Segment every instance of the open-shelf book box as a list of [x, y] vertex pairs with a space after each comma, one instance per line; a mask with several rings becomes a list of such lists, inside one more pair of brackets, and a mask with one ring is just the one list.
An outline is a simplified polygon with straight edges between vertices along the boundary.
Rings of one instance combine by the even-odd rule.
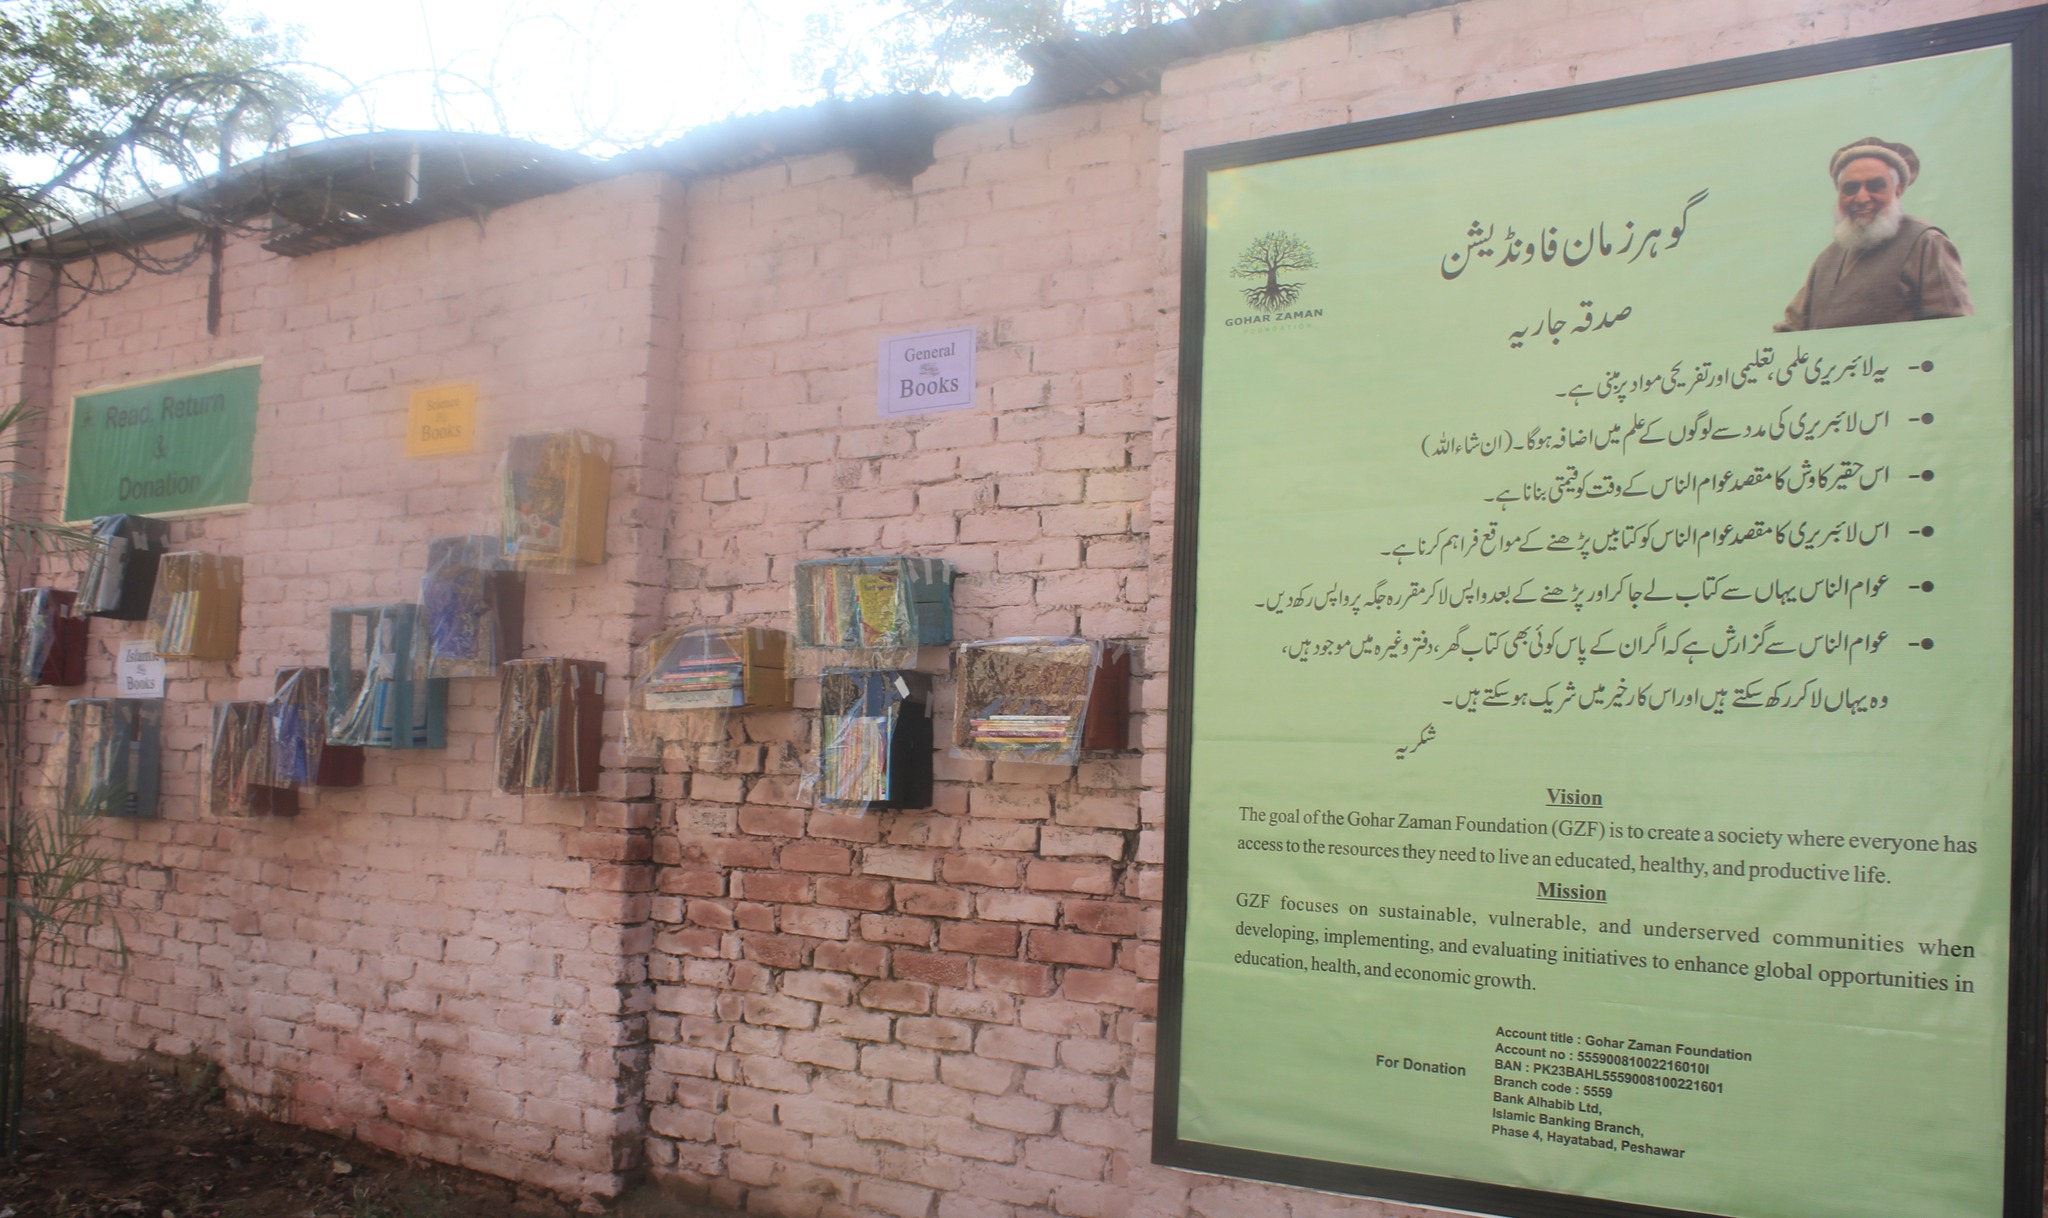
[[293, 787], [276, 785], [276, 759], [270, 702], [266, 701], [232, 701], [214, 703], [205, 774], [205, 788], [209, 812], [216, 817], [263, 817], [296, 815], [299, 810], [298, 791]]
[[169, 528], [167, 522], [141, 516], [122, 514], [95, 518], [90, 529], [96, 544], [89, 557], [78, 588], [79, 612], [85, 616], [98, 616], [119, 620], [142, 621], [148, 618], [160, 561], [168, 547]]
[[419, 606], [410, 602], [381, 605], [340, 607], [330, 610], [328, 743], [396, 749], [439, 749], [445, 743], [446, 680], [418, 676]]
[[430, 542], [420, 591], [424, 625], [424, 675], [432, 678], [494, 676], [499, 664], [522, 656], [525, 576], [507, 563], [499, 537], [471, 535], [437, 538]]
[[31, 686], [75, 686], [86, 682], [87, 621], [75, 614], [75, 595], [68, 591], [39, 587], [21, 589], [15, 600], [15, 627], [20, 649], [20, 678]]
[[159, 566], [149, 613], [150, 634], [162, 658], [232, 660], [238, 652], [244, 561], [237, 556], [191, 551], [165, 553]]
[[912, 666], [917, 648], [947, 644], [952, 638], [952, 567], [946, 560], [888, 555], [802, 561], [795, 565], [795, 642], [804, 672], [815, 673], [834, 667], [877, 669]]
[[613, 445], [610, 441], [577, 429], [561, 428], [516, 435], [510, 440], [502, 467], [500, 483], [502, 555], [520, 568], [565, 569], [604, 562]]
[[602, 736], [605, 671], [602, 662], [554, 658], [511, 661], [501, 666], [497, 740], [497, 789], [504, 793], [583, 794], [597, 790]]
[[161, 767], [162, 700], [152, 699], [75, 699], [67, 703], [66, 732], [62, 798], [66, 807], [98, 815], [125, 817], [156, 817]]
[[957, 651], [955, 712], [952, 745], [955, 755], [1047, 764], [1073, 764], [1083, 750], [1118, 750], [1126, 747], [1130, 656], [1127, 644], [1068, 638], [1020, 638], [961, 644]]
[[837, 670], [824, 673], [819, 684], [820, 748], [814, 782], [819, 805], [870, 808], [921, 808], [931, 802], [933, 735], [926, 678], [917, 673]]
[[325, 667], [293, 666], [278, 669], [269, 708], [275, 765], [274, 782], [278, 786], [302, 789], [317, 787], [356, 787], [363, 784], [364, 755], [362, 747], [332, 744], [327, 741], [330, 676]]

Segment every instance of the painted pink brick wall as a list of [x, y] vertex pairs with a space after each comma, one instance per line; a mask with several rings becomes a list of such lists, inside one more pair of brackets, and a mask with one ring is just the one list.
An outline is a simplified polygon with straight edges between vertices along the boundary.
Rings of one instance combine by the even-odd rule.
[[[673, 619], [788, 624], [794, 562], [863, 551], [939, 555], [956, 564], [955, 632], [965, 640], [1029, 634], [1137, 638], [1154, 592], [1146, 569], [1157, 238], [1154, 101], [1137, 99], [967, 125], [939, 137], [936, 162], [906, 187], [854, 174], [848, 157], [819, 157], [690, 184], [686, 204]], [[766, 1213], [949, 1214], [1021, 1190], [1048, 1205], [1056, 1191], [1087, 1213], [1118, 1198], [1102, 1185], [1123, 1132], [1112, 1105], [1128, 1078], [1136, 1029], [1152, 1010], [1158, 911], [1140, 898], [1136, 756], [1049, 768], [939, 758], [933, 809], [859, 816], [810, 807], [800, 777], [816, 751], [807, 714], [748, 715], [726, 744], [671, 750], [658, 789], [676, 816], [659, 838], [648, 1158], [658, 1174]], [[976, 408], [893, 423], [875, 417], [875, 348], [884, 336], [970, 324], [979, 331]], [[935, 654], [937, 735], [951, 736], [951, 687]]]
[[[609, 1193], [638, 1156], [651, 783], [613, 754], [600, 798], [503, 797], [491, 793], [495, 682], [454, 681], [445, 752], [371, 752], [362, 790], [322, 791], [295, 821], [212, 820], [199, 805], [201, 762], [212, 700], [265, 696], [280, 665], [325, 662], [329, 606], [414, 598], [431, 537], [492, 529], [495, 458], [515, 431], [572, 424], [617, 440], [608, 559], [604, 566], [528, 577], [528, 652], [600, 659], [623, 678], [642, 588], [660, 571], [659, 511], [674, 464], [651, 417], [668, 411], [670, 306], [656, 307], [657, 263], [674, 262], [654, 217], [674, 184], [643, 176], [532, 202], [488, 217], [292, 261], [230, 243], [222, 334], [206, 335], [204, 267], [83, 302], [56, 327], [56, 403], [83, 388], [260, 357], [263, 385], [251, 510], [174, 524], [174, 545], [243, 555], [247, 581], [240, 655], [234, 662], [171, 661], [161, 820], [105, 824], [99, 840], [120, 862], [129, 969], [118, 973], [99, 955], [42, 974], [43, 1023], [65, 1037], [118, 1055], [195, 1053], [224, 1063], [230, 1085], [247, 1101], [295, 1121], [573, 1193]], [[473, 455], [409, 461], [402, 455], [406, 389], [456, 379], [480, 385], [480, 441]], [[112, 651], [141, 625], [95, 621], [89, 687], [36, 692], [35, 740], [48, 753], [67, 698], [110, 690]], [[65, 428], [53, 428], [46, 467], [62, 473]], [[623, 682], [613, 683], [608, 714], [615, 737]]]
[[[2018, 0], [1744, 0], [1471, 0], [1457, 6], [1181, 64], [1157, 94], [972, 123], [940, 136], [936, 162], [906, 186], [855, 174], [847, 156], [814, 156], [684, 183], [632, 178], [333, 254], [287, 262], [233, 245], [224, 336], [204, 336], [202, 281], [190, 274], [85, 305], [56, 328], [54, 393], [261, 354], [267, 385], [252, 512], [179, 525], [180, 538], [248, 555], [252, 597], [240, 663], [173, 665], [207, 699], [263, 693], [277, 665], [320, 655], [328, 603], [411, 596], [426, 538], [485, 524], [490, 456], [410, 463], [397, 457], [402, 386], [471, 378], [484, 386], [487, 455], [517, 428], [573, 421], [621, 441], [609, 563], [572, 576], [535, 576], [528, 606], [533, 650], [599, 657], [624, 676], [627, 646], [674, 622], [787, 624], [794, 562], [857, 551], [931, 554], [956, 562], [959, 637], [1070, 633], [1140, 640], [1132, 754], [1061, 769], [939, 759], [933, 809], [858, 817], [812, 808], [801, 780], [816, 751], [807, 710], [744, 717], [723, 743], [681, 746], [636, 770], [613, 744], [605, 799], [503, 799], [486, 790], [494, 685], [462, 687], [447, 757], [381, 756], [363, 792], [327, 793], [295, 824], [211, 822], [194, 809], [201, 711], [174, 726], [163, 821], [105, 830], [121, 859], [135, 965], [124, 975], [91, 956], [40, 994], [49, 1027], [119, 1053], [193, 1051], [225, 1061], [239, 1094], [298, 1120], [567, 1191], [607, 1194], [641, 1158], [659, 1178], [769, 1214], [1000, 1218], [1062, 1216], [1365, 1218], [1425, 1211], [1168, 1171], [1148, 1165], [1160, 911], [1182, 152], [1190, 148], [2019, 7]], [[889, 424], [873, 416], [874, 350], [881, 336], [965, 324], [980, 332], [980, 396], [975, 410]], [[37, 353], [0, 341], [0, 384], [37, 385]], [[941, 736], [950, 731], [950, 682], [934, 652]], [[108, 683], [113, 630], [99, 630], [93, 680]]]

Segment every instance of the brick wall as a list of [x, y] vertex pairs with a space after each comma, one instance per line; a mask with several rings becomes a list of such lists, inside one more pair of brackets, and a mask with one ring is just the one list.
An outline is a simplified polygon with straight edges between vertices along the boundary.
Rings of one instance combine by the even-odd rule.
[[[50, 394], [249, 356], [266, 360], [253, 509], [177, 525], [179, 541], [245, 554], [251, 595], [239, 662], [174, 664], [163, 819], [103, 830], [120, 863], [130, 968], [90, 955], [39, 991], [47, 1027], [114, 1053], [196, 1053], [225, 1062], [236, 1095], [293, 1119], [567, 1191], [608, 1195], [640, 1167], [677, 1188], [787, 1216], [1357, 1218], [1422, 1211], [1159, 1169], [1148, 1164], [1160, 909], [1182, 155], [1187, 149], [2020, 7], [2018, 0], [1468, 0], [1455, 6], [1183, 63], [1154, 95], [987, 118], [942, 134], [935, 163], [906, 185], [856, 173], [850, 156], [819, 154], [686, 181], [632, 177], [347, 250], [287, 261], [232, 243], [224, 334], [207, 338], [200, 270], [82, 303], [55, 328]], [[1131, 752], [1066, 768], [939, 760], [932, 809], [851, 816], [811, 806], [801, 776], [815, 758], [815, 681], [799, 682], [800, 710], [737, 717], [724, 740], [632, 759], [608, 745], [605, 795], [585, 800], [499, 797], [488, 790], [494, 684], [458, 682], [446, 754], [374, 754], [362, 792], [324, 792], [297, 822], [215, 822], [194, 806], [205, 701], [264, 693], [276, 666], [321, 655], [328, 604], [412, 597], [427, 538], [485, 525], [491, 459], [514, 430], [569, 422], [621, 442], [608, 563], [529, 584], [530, 650], [602, 659], [623, 675], [629, 646], [671, 623], [788, 624], [794, 562], [862, 551], [943, 556], [958, 565], [958, 637], [1067, 633], [1138, 641]], [[890, 423], [874, 416], [874, 356], [882, 336], [962, 325], [977, 327], [980, 397], [974, 410]], [[483, 385], [485, 437], [477, 456], [412, 462], [399, 457], [404, 388], [456, 378]], [[0, 350], [0, 378], [34, 395], [40, 356], [16, 339]], [[925, 654], [946, 740], [952, 690], [943, 650]], [[106, 687], [118, 624], [95, 623], [94, 684]], [[56, 698], [38, 694], [37, 746], [48, 747]]]
[[[681, 438], [671, 617], [787, 625], [793, 562], [873, 551], [946, 556], [962, 573], [954, 593], [957, 637], [1143, 635], [1154, 588], [1146, 562], [1153, 440], [1153, 349], [1159, 312], [1155, 101], [1139, 99], [974, 124], [941, 136], [936, 163], [907, 188], [854, 174], [847, 158], [819, 157], [692, 184], [686, 199]], [[748, 716], [726, 744], [670, 752], [659, 785], [667, 817], [658, 847], [649, 1159], [655, 1170], [770, 1213], [1009, 1213], [1001, 1204], [1060, 1204], [1076, 1215], [1120, 1212], [1113, 1160], [1129, 1139], [1135, 1045], [1156, 1000], [1156, 846], [1141, 841], [1135, 754], [1060, 767], [939, 759], [933, 809], [855, 816], [808, 806], [799, 772], [815, 751], [808, 714]], [[886, 424], [875, 417], [875, 349], [881, 337], [971, 323], [979, 330], [977, 408]], [[940, 650], [923, 666], [937, 676], [938, 738], [950, 739], [951, 687]]]
[[[452, 682], [447, 750], [425, 754], [371, 750], [361, 790], [322, 790], [296, 820], [214, 820], [201, 807], [201, 766], [212, 701], [267, 696], [279, 666], [325, 662], [329, 606], [415, 599], [430, 538], [493, 528], [492, 471], [508, 435], [533, 427], [575, 424], [618, 441], [608, 562], [570, 574], [533, 573], [528, 582], [528, 652], [598, 659], [623, 676], [631, 638], [653, 609], [641, 590], [658, 585], [672, 455], [665, 442], [673, 307], [656, 307], [657, 280], [676, 259], [658, 219], [676, 185], [652, 176], [614, 182], [351, 249], [288, 261], [240, 240], [228, 244], [222, 333], [205, 331], [206, 264], [72, 305], [57, 327], [51, 404], [62, 421], [77, 390], [253, 357], [264, 361], [251, 509], [174, 523], [173, 545], [242, 555], [247, 569], [240, 656], [234, 661], [169, 661], [161, 819], [105, 824], [99, 842], [118, 862], [127, 969], [96, 953], [39, 974], [43, 1024], [66, 1038], [115, 1054], [196, 1054], [219, 1062], [239, 1098], [286, 1119], [571, 1192], [608, 1192], [641, 1154], [640, 1065], [644, 1060], [652, 776], [612, 753], [601, 798], [506, 797], [491, 793], [495, 681]], [[475, 454], [412, 461], [402, 457], [406, 389], [455, 379], [480, 384], [480, 440]], [[34, 692], [36, 764], [48, 773], [65, 698], [111, 692], [113, 652], [143, 625], [95, 620], [88, 688]], [[64, 470], [66, 426], [52, 427], [46, 463], [54, 483]], [[622, 682], [609, 687], [608, 737], [616, 739]]]

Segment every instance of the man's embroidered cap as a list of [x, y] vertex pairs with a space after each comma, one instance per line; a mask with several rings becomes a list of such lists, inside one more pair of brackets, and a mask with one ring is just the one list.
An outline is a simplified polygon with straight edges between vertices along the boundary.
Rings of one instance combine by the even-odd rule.
[[1919, 158], [1909, 146], [1884, 140], [1872, 136], [1856, 140], [1836, 151], [1831, 158], [1829, 165], [1830, 181], [1838, 180], [1842, 167], [1851, 160], [1863, 157], [1879, 159], [1892, 166], [1899, 173], [1901, 190], [1913, 183], [1919, 173]]

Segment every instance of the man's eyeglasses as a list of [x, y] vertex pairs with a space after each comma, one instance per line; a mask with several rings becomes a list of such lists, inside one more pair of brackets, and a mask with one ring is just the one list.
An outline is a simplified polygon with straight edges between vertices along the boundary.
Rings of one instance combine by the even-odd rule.
[[1886, 194], [1891, 191], [1893, 183], [1889, 176], [1881, 176], [1863, 180], [1844, 180], [1837, 185], [1842, 198], [1852, 198], [1865, 191], [1874, 196]]

